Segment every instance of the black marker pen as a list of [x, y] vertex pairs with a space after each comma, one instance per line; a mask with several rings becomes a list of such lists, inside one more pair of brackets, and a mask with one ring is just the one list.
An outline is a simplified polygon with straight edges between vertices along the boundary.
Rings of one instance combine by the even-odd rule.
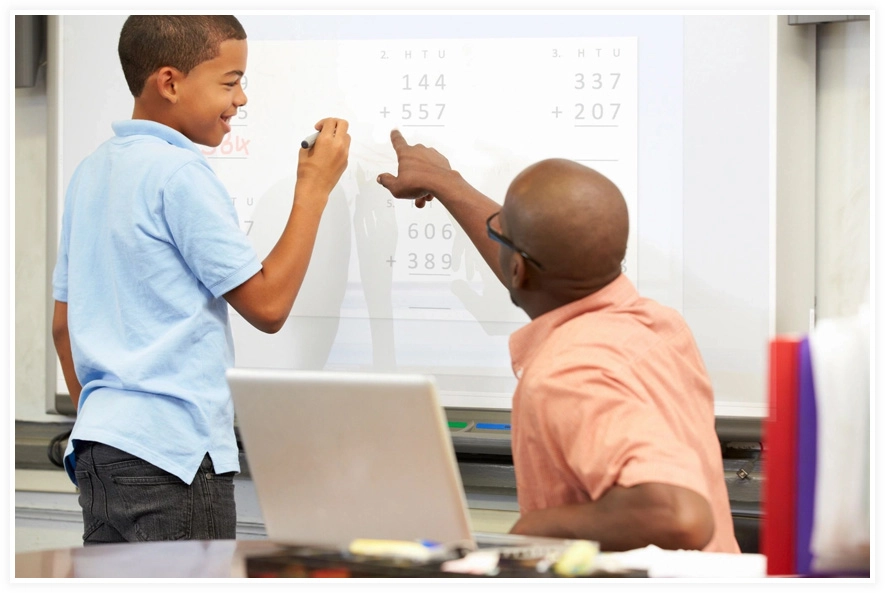
[[308, 149], [313, 147], [320, 132], [315, 132], [304, 139], [301, 143], [302, 148]]

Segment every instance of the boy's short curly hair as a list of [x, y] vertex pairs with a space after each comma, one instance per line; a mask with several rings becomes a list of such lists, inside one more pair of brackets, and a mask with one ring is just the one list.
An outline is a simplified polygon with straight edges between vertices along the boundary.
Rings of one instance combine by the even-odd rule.
[[131, 15], [122, 26], [118, 47], [118, 51], [123, 71], [130, 90], [134, 97], [140, 96], [148, 77], [161, 67], [171, 66], [186, 74], [198, 64], [216, 57], [220, 50], [220, 44], [226, 40], [246, 40], [246, 32], [235, 16], [221, 15]]

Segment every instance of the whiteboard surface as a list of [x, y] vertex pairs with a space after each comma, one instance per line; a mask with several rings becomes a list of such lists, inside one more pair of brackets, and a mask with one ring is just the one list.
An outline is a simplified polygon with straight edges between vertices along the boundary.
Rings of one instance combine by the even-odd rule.
[[[409, 141], [438, 147], [469, 182], [500, 202], [511, 179], [525, 166], [542, 158], [563, 157], [580, 161], [608, 175], [623, 191], [632, 217], [625, 271], [642, 293], [680, 311], [691, 326], [713, 381], [717, 416], [765, 416], [766, 348], [771, 326], [770, 213], [773, 16], [607, 16], [585, 15], [247, 15], [240, 18], [250, 38], [246, 91], [249, 100], [222, 146], [203, 150], [231, 194], [242, 225], [262, 258], [278, 238], [290, 207], [299, 142], [323, 116], [348, 118], [353, 139], [348, 168], [328, 201], [308, 275], [288, 322], [277, 335], [261, 334], [232, 311], [237, 366], [434, 374], [444, 406], [508, 409], [514, 385], [507, 342], [510, 333], [528, 321], [439, 203], [422, 210], [394, 199], [374, 181], [379, 172], [395, 172], [395, 158], [387, 136], [398, 127]], [[60, 16], [60, 90], [52, 100], [59, 118], [59, 221], [64, 188], [79, 161], [111, 135], [110, 122], [131, 116], [132, 102], [116, 57], [117, 38], [125, 16]], [[59, 370], [58, 392], [67, 392]]]

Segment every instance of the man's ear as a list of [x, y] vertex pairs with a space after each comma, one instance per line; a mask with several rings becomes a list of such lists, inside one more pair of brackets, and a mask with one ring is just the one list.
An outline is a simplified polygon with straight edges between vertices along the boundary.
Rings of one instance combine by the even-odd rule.
[[509, 272], [511, 279], [510, 288], [523, 288], [527, 280], [526, 260], [518, 253], [513, 252], [510, 259], [509, 266]]
[[183, 76], [181, 72], [175, 68], [168, 66], [161, 68], [154, 73], [149, 80], [155, 87], [159, 96], [173, 104], [177, 103], [179, 99], [179, 83]]

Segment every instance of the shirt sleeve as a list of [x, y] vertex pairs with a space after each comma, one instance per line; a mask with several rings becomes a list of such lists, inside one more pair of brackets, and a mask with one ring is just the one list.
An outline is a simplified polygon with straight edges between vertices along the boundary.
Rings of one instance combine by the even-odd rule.
[[697, 452], [676, 437], [663, 416], [648, 399], [600, 369], [587, 373], [586, 369], [572, 371], [572, 376], [559, 376], [547, 386], [546, 404], [540, 411], [540, 426], [545, 435], [546, 446], [558, 449], [563, 474], [577, 487], [588, 493], [592, 500], [597, 500], [612, 486], [628, 487], [651, 482], [663, 483], [688, 488], [708, 497], [701, 464]]
[[[54, 300], [61, 302], [68, 302], [68, 248], [70, 229], [70, 209], [67, 205], [67, 197], [62, 216], [62, 221], [55, 266], [53, 271], [52, 280], [52, 292]], [[74, 181], [76, 178], [76, 173], [75, 171]]]
[[247, 236], [239, 227], [236, 210], [227, 191], [207, 164], [196, 160], [185, 165], [171, 176], [164, 188], [163, 202], [164, 216], [172, 237], [185, 261], [195, 275], [216, 298], [245, 282], [262, 268], [257, 255]]

